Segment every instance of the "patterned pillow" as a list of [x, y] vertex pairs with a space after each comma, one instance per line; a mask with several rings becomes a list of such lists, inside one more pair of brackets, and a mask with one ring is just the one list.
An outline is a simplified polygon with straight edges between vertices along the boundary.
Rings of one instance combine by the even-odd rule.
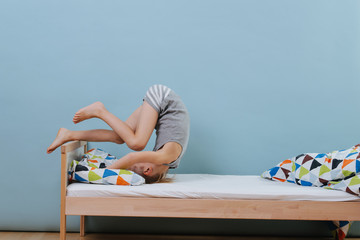
[[69, 176], [70, 180], [74, 180], [79, 182], [92, 183], [111, 185], [132, 185], [132, 186], [144, 184], [146, 180], [141, 176], [132, 171], [120, 169], [106, 169], [106, 167], [118, 160], [113, 156], [100, 149], [96, 148], [88, 151], [83, 157], [81, 161], [73, 160], [70, 166], [69, 172]]
[[283, 161], [274, 167], [264, 172], [261, 176], [264, 178], [282, 182], [288, 182], [305, 186], [315, 186], [345, 191], [352, 194], [360, 196], [360, 145], [357, 145], [345, 150], [335, 151], [328, 153], [308, 153], [299, 155]]

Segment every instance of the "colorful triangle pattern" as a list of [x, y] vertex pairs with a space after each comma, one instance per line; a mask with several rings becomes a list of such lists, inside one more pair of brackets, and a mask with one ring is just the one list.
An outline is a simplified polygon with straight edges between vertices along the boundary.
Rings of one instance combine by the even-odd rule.
[[74, 180], [79, 182], [90, 183], [102, 184], [123, 185], [140, 185], [145, 183], [145, 179], [141, 176], [131, 171], [123, 169], [106, 169], [106, 167], [118, 160], [115, 157], [100, 149], [96, 148], [88, 151], [83, 157], [81, 161], [73, 160], [70, 166], [69, 173], [69, 179]]
[[329, 153], [307, 153], [301, 154], [295, 157], [284, 160], [274, 167], [264, 172], [261, 176], [265, 178], [281, 182], [288, 182], [298, 184], [298, 185], [324, 187], [328, 189], [341, 190], [355, 195], [360, 196], [360, 144], [347, 149], [337, 151], [333, 151]]

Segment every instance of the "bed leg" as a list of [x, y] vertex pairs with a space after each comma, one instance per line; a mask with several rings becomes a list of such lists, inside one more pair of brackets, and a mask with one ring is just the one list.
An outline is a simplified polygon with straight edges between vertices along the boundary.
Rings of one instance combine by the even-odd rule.
[[60, 240], [66, 240], [66, 216], [65, 214], [61, 214], [60, 221]]
[[85, 235], [85, 217], [86, 216], [82, 215], [80, 217], [80, 237], [84, 237]]

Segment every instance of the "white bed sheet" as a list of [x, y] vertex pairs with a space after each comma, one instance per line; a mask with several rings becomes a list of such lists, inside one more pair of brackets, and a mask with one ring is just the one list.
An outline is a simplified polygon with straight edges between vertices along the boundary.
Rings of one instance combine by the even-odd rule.
[[271, 200], [287, 200], [291, 201], [300, 200], [323, 201], [360, 201], [359, 197], [342, 191], [330, 190], [314, 187], [309, 187], [301, 186], [289, 183], [282, 183], [264, 179], [258, 176], [248, 175], [223, 175], [201, 174], [177, 174], [172, 176], [174, 181], [170, 183], [146, 184], [139, 186], [97, 185], [99, 184], [73, 183], [67, 187], [67, 196], [76, 197], [137, 197], [168, 198], [219, 199], [248, 199]]

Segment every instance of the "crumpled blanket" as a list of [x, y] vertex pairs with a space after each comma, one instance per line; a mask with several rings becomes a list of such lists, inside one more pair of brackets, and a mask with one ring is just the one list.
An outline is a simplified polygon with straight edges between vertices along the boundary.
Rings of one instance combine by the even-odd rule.
[[140, 185], [145, 183], [145, 179], [143, 177], [132, 171], [121, 169], [106, 169], [107, 166], [109, 166], [117, 160], [115, 157], [104, 151], [97, 148], [95, 148], [90, 150], [84, 155], [80, 161], [73, 160], [71, 164], [68, 172], [70, 181], [74, 180], [79, 182], [112, 185], [128, 185], [135, 186]]
[[[322, 187], [326, 189], [341, 190], [360, 197], [360, 143], [348, 149], [330, 152], [331, 153], [306, 153], [284, 160], [274, 167], [264, 172], [261, 176], [264, 178], [282, 182], [288, 182], [304, 186], [311, 186]], [[344, 239], [352, 222], [346, 221], [334, 221], [332, 224], [335, 238], [340, 240]]]

